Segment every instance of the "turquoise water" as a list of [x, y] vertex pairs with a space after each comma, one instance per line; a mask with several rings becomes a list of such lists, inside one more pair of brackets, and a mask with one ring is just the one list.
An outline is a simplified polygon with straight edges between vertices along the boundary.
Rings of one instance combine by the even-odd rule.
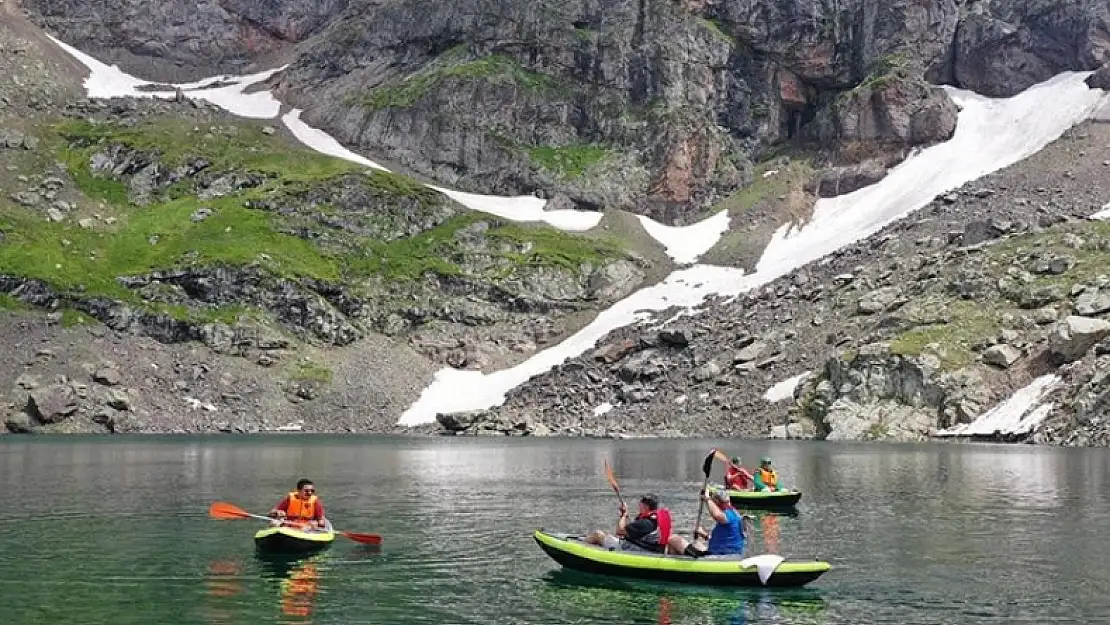
[[[1110, 524], [1110, 456], [1104, 451], [973, 445], [888, 446], [801, 442], [418, 439], [277, 436], [252, 438], [1, 438], [0, 483], [8, 503], [0, 508], [0, 590], [7, 624], [146, 624], [389, 623], [405, 624], [812, 623], [1089, 623], [1110, 615], [1110, 549], [1104, 535]], [[769, 452], [789, 484], [805, 491], [797, 516], [760, 515], [756, 552], [771, 548], [792, 559], [828, 559], [835, 569], [802, 590], [718, 589], [602, 578], [563, 571], [540, 551], [530, 536], [537, 527], [574, 532], [613, 525], [617, 500], [603, 478], [602, 460], [609, 460], [629, 499], [646, 490], [656, 491], [673, 511], [678, 530], [694, 524], [702, 456], [715, 443], [750, 460]], [[262, 514], [303, 475], [314, 479], [337, 529], [382, 533], [386, 541], [380, 550], [339, 539], [330, 550], [309, 559], [282, 561], [256, 556], [251, 538], [260, 521], [212, 521], [206, 514], [209, 503], [221, 499]]]

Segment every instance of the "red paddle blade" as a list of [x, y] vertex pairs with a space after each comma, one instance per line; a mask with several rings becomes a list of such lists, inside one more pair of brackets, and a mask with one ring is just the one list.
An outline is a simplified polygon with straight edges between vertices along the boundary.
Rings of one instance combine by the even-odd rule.
[[339, 533], [350, 540], [363, 544], [372, 545], [380, 545], [382, 541], [382, 537], [377, 534], [340, 531]]
[[233, 520], [251, 518], [250, 514], [244, 510], [227, 502], [214, 502], [209, 509], [209, 514], [212, 518], [226, 520]]

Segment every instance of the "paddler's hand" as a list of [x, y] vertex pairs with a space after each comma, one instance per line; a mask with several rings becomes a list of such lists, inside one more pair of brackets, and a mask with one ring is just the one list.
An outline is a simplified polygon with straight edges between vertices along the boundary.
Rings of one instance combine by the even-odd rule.
[[626, 504], [622, 502], [622, 503], [619, 504], [618, 509], [621, 517], [623, 517], [627, 515], [627, 508]]

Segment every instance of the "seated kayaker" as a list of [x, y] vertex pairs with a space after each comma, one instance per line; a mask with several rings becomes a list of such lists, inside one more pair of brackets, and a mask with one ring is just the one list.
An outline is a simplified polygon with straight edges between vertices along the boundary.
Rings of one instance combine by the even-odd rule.
[[779, 491], [787, 491], [788, 489], [779, 487], [777, 473], [772, 466], [770, 457], [762, 457], [761, 463], [754, 476], [754, 486], [756, 491], [770, 492]]
[[707, 534], [703, 527], [697, 529], [695, 538], [699, 539], [692, 543], [678, 535], [672, 536], [668, 544], [670, 553], [684, 554], [695, 558], [713, 555], [742, 555], [745, 547], [745, 538], [740, 514], [733, 508], [727, 490], [714, 490], [711, 495], [707, 490], [700, 493], [710, 516], [716, 523], [708, 537], [708, 545], [703, 541]]
[[325, 511], [322, 503], [317, 496], [314, 483], [307, 479], [302, 479], [297, 482], [295, 491], [289, 493], [270, 511], [269, 516], [278, 519], [277, 525], [288, 525], [321, 529], [325, 526]]
[[670, 537], [671, 520], [669, 510], [659, 507], [657, 495], [648, 493], [639, 500], [639, 512], [635, 520], [629, 522], [627, 506], [622, 503], [619, 507], [620, 516], [618, 520], [615, 535], [610, 535], [598, 529], [585, 537], [586, 543], [605, 547], [610, 550], [640, 550], [657, 553], [663, 553]]
[[746, 469], [741, 466], [741, 461], [740, 457], [733, 457], [726, 471], [725, 482], [726, 488], [734, 490], [751, 490], [754, 484], [752, 475]]

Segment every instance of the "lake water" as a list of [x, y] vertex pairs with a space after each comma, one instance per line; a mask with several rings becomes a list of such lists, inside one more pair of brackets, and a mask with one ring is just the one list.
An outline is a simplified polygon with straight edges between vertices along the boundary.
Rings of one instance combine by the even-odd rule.
[[[175, 438], [0, 438], [0, 484], [8, 504], [0, 506], [0, 586], [5, 624], [60, 624], [437, 624], [882, 624], [1090, 623], [1110, 615], [1110, 455], [1106, 451], [959, 444], [899, 446], [808, 442], [660, 440], [430, 439], [339, 437]], [[715, 444], [743, 456], [746, 464], [770, 453], [787, 483], [805, 491], [796, 517], [762, 515], [755, 550], [773, 549], [790, 559], [827, 559], [835, 568], [802, 590], [716, 589], [694, 586], [622, 581], [564, 572], [536, 546], [530, 532], [539, 527], [574, 533], [615, 523], [616, 501], [604, 478], [603, 461], [608, 458], [629, 500], [646, 490], [657, 492], [674, 513], [677, 529], [688, 529], [696, 512], [701, 458]], [[255, 555], [252, 537], [261, 522], [210, 520], [206, 508], [217, 499], [263, 514], [303, 475], [313, 479], [337, 529], [383, 533], [383, 548], [368, 548], [340, 538], [331, 549], [310, 559], [280, 563]]]

